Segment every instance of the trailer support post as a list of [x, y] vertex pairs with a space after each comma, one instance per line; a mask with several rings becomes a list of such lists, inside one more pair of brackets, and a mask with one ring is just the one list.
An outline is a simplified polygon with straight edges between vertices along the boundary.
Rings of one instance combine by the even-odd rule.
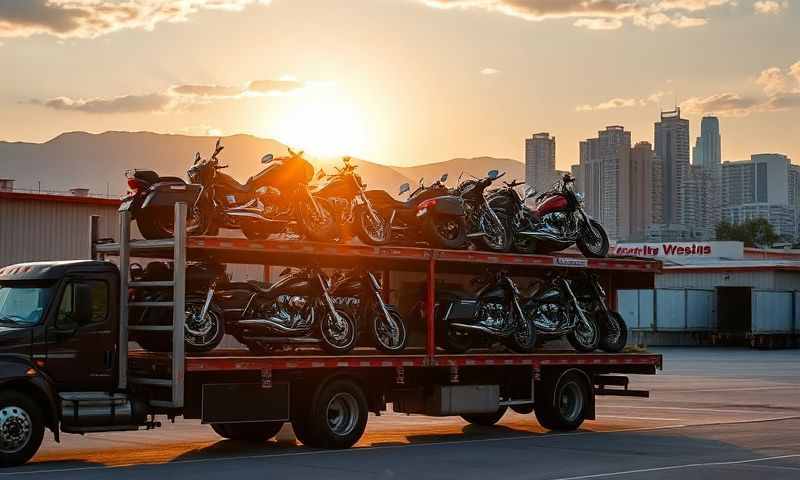
[[435, 333], [434, 335], [435, 325], [434, 313], [435, 307], [435, 259], [432, 252], [428, 263], [427, 286], [426, 311], [425, 317], [426, 319], [427, 334], [426, 353], [430, 364], [434, 364], [435, 348]]
[[186, 228], [187, 204], [183, 202], [177, 202], [174, 209], [174, 217], [173, 288], [172, 371], [172, 408], [182, 408], [184, 404], [185, 352], [185, 289], [186, 267]]
[[120, 272], [119, 331], [118, 360], [118, 388], [121, 390], [127, 390], [128, 343], [128, 322], [129, 318], [128, 305], [128, 298], [130, 263], [130, 227], [132, 215], [130, 211], [125, 211], [120, 213], [119, 220], [119, 268]]

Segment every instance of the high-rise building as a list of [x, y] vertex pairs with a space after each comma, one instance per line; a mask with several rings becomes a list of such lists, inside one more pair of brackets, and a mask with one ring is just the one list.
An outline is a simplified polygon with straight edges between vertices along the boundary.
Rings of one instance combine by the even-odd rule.
[[649, 142], [639, 142], [631, 149], [629, 189], [630, 197], [629, 203], [630, 207], [630, 240], [643, 241], [646, 237], [647, 226], [653, 223], [661, 223], [653, 221], [655, 217], [654, 210], [655, 205], [654, 190], [656, 183], [654, 177], [661, 181], [660, 171], [662, 166], [656, 165], [658, 161]]
[[525, 140], [525, 178], [526, 185], [534, 188], [539, 192], [543, 192], [549, 190], [556, 179], [556, 141], [555, 137], [551, 137], [548, 132], [532, 134], [532, 137]]
[[701, 135], [697, 137], [695, 146], [693, 150], [693, 165], [701, 167], [719, 168], [721, 164], [721, 141], [719, 121], [718, 117], [706, 116], [701, 119]]
[[722, 220], [732, 223], [740, 223], [755, 218], [766, 218], [778, 234], [787, 239], [793, 239], [797, 236], [798, 206], [800, 191], [800, 173], [787, 156], [780, 154], [755, 154], [749, 160], [722, 163]]
[[686, 192], [687, 202], [693, 203], [693, 210], [690, 206], [684, 219], [693, 219], [695, 228], [702, 239], [707, 240], [713, 238], [715, 226], [719, 223], [721, 216], [721, 140], [719, 118], [711, 116], [702, 117], [701, 126], [701, 134], [697, 139], [693, 152], [693, 159], [689, 174], [691, 180], [694, 184], [694, 191]]
[[610, 126], [598, 133], [598, 137], [589, 139], [580, 143], [580, 164], [572, 168], [579, 183], [575, 186], [585, 193], [585, 206], [588, 213], [603, 224], [610, 238], [619, 240], [630, 238], [630, 174], [631, 134], [621, 126]]
[[680, 117], [680, 108], [676, 107], [675, 111], [662, 112], [660, 121], [655, 123], [654, 132], [655, 153], [663, 163], [663, 215], [665, 224], [684, 224], [684, 216], [682, 207], [683, 199], [682, 191], [684, 181], [688, 175], [690, 162], [689, 153], [689, 121]]

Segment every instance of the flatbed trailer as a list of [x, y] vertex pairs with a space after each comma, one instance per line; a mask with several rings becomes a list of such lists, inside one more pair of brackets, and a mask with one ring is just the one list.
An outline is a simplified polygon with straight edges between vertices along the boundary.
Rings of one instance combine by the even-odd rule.
[[[649, 353], [590, 353], [545, 349], [530, 354], [502, 353], [487, 348], [454, 355], [437, 348], [433, 313], [439, 276], [482, 273], [487, 267], [502, 268], [522, 277], [553, 269], [585, 269], [598, 273], [608, 292], [612, 309], [617, 288], [649, 288], [662, 265], [657, 261], [622, 258], [589, 259], [575, 255], [525, 255], [464, 251], [446, 251], [427, 248], [315, 243], [296, 240], [253, 240], [219, 237], [185, 237], [186, 205], [176, 204], [175, 238], [160, 240], [130, 240], [130, 214], [121, 212], [119, 239], [115, 242], [96, 241], [97, 224], [93, 219], [91, 257], [102, 260], [115, 259], [116, 266], [104, 261], [60, 265], [68, 282], [81, 277], [83, 271], [102, 271], [116, 279], [111, 299], [115, 301], [109, 329], [98, 332], [115, 336], [111, 355], [106, 351], [110, 386], [102, 391], [90, 391], [62, 381], [51, 381], [47, 367], [62, 358], [32, 353], [28, 370], [22, 374], [28, 383], [8, 382], [0, 375], [0, 404], [6, 391], [29, 397], [36, 416], [59, 440], [59, 432], [77, 433], [155, 428], [158, 416], [199, 419], [225, 438], [262, 441], [275, 435], [283, 424], [290, 421], [298, 441], [319, 448], [346, 448], [355, 444], [364, 432], [369, 412], [383, 412], [391, 402], [394, 412], [435, 416], [459, 415], [473, 424], [492, 425], [510, 408], [519, 413], [534, 413], [545, 429], [576, 430], [585, 419], [595, 419], [595, 395], [648, 397], [647, 391], [630, 388], [627, 375], [652, 375], [662, 368], [662, 356]], [[421, 337], [402, 353], [391, 355], [360, 347], [345, 355], [322, 354], [314, 349], [299, 349], [287, 354], [254, 354], [245, 349], [218, 349], [202, 354], [186, 354], [183, 341], [184, 323], [185, 272], [187, 262], [210, 259], [223, 263], [274, 266], [364, 267], [381, 272], [386, 283], [392, 282], [394, 271], [423, 276], [425, 312]], [[168, 259], [174, 262], [174, 278], [157, 286], [171, 289], [173, 300], [156, 306], [172, 309], [172, 325], [128, 325], [129, 289], [154, 283], [130, 281], [128, 271], [133, 258]], [[172, 336], [171, 352], [129, 351], [129, 332], [140, 329]], [[35, 274], [40, 265], [0, 268], [0, 281]], [[0, 453], [0, 465], [14, 465], [29, 460], [28, 450], [14, 454]]]

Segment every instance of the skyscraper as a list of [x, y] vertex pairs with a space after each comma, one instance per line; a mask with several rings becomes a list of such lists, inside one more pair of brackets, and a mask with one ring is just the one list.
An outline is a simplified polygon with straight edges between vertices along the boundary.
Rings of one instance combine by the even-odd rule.
[[711, 116], [704, 116], [701, 121], [701, 135], [697, 137], [695, 146], [693, 150], [693, 164], [705, 168], [719, 169], [721, 164], [721, 142], [719, 118]]
[[680, 224], [684, 223], [682, 191], [684, 181], [688, 175], [690, 162], [689, 153], [689, 120], [680, 118], [680, 107], [672, 111], [662, 112], [660, 121], [656, 123], [654, 129], [655, 153], [663, 163], [663, 215], [665, 224]]
[[[630, 196], [630, 240], [636, 240], [641, 241], [645, 239], [646, 229], [649, 224], [661, 222], [655, 222], [655, 207], [661, 207], [654, 200], [660, 203], [661, 198], [655, 198], [654, 191], [661, 180], [660, 170], [662, 166], [656, 165], [658, 161], [649, 142], [639, 142], [631, 149], [629, 190]], [[656, 189], [660, 195], [660, 188]]]
[[534, 188], [539, 192], [543, 192], [549, 190], [556, 179], [556, 141], [555, 137], [551, 137], [548, 132], [534, 134], [525, 141], [525, 168], [526, 184]]
[[686, 201], [694, 202], [694, 212], [690, 212], [689, 219], [694, 219], [699, 235], [704, 239], [712, 239], [714, 234], [714, 228], [719, 222], [721, 218], [721, 140], [719, 118], [711, 116], [702, 117], [701, 126], [701, 135], [697, 138], [693, 153], [693, 158], [689, 176], [695, 188], [693, 192], [686, 192], [691, 198]]
[[599, 220], [605, 227], [610, 238], [615, 239], [628, 239], [630, 235], [630, 174], [631, 134], [621, 126], [610, 126], [598, 133], [598, 137], [589, 139], [580, 143], [580, 164], [572, 168], [579, 182], [576, 187], [585, 193], [585, 206], [589, 214]]

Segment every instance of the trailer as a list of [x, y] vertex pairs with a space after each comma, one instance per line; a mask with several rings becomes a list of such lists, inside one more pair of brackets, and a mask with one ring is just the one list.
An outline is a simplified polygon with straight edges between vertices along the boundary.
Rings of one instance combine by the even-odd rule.
[[[525, 354], [478, 350], [456, 355], [437, 349], [433, 313], [438, 279], [443, 276], [473, 274], [492, 266], [522, 276], [551, 269], [586, 269], [599, 273], [613, 303], [617, 288], [651, 288], [661, 265], [658, 261], [622, 258], [590, 259], [574, 255], [523, 255], [394, 246], [380, 247], [358, 245], [216, 237], [185, 237], [186, 204], [176, 204], [175, 237], [162, 240], [130, 240], [130, 214], [122, 211], [119, 238], [114, 242], [92, 242], [90, 255], [97, 260], [17, 265], [0, 270], [0, 285], [37, 285], [50, 300], [29, 332], [6, 342], [0, 333], [0, 462], [5, 467], [26, 462], [38, 450], [44, 428], [49, 428], [59, 441], [59, 432], [76, 433], [157, 428], [160, 417], [198, 419], [224, 438], [261, 442], [272, 437], [289, 421], [299, 442], [317, 448], [347, 448], [355, 444], [364, 432], [369, 412], [382, 413], [390, 403], [395, 412], [436, 416], [461, 416], [470, 423], [493, 426], [509, 408], [519, 413], [533, 413], [544, 428], [571, 431], [595, 416], [596, 395], [648, 397], [648, 391], [629, 388], [628, 374], [654, 374], [662, 368], [662, 356], [648, 353], [579, 353], [557, 349]], [[361, 347], [346, 355], [323, 355], [312, 348], [281, 355], [257, 355], [245, 350], [218, 349], [204, 354], [187, 354], [183, 345], [186, 262], [211, 258], [221, 262], [279, 266], [314, 265], [325, 268], [363, 267], [382, 272], [387, 283], [398, 275], [415, 275], [425, 280], [425, 312], [420, 341], [399, 354], [390, 355]], [[173, 260], [174, 279], [163, 282], [131, 282], [128, 275], [131, 257]], [[173, 336], [170, 352], [129, 351], [129, 332], [139, 330]], [[138, 305], [172, 309], [172, 325], [128, 325], [128, 310]], [[129, 303], [128, 289], [151, 286], [172, 289], [172, 301]], [[107, 285], [106, 300], [87, 284]], [[61, 315], [65, 302], [72, 306], [74, 315]]]

